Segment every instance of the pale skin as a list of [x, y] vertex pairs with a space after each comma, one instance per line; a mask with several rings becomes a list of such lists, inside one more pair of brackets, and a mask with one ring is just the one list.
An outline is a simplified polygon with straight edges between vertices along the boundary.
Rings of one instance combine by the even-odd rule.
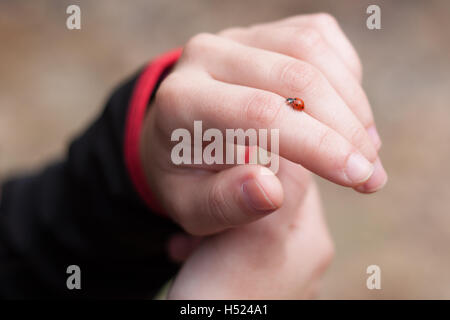
[[[186, 260], [170, 291], [169, 298], [230, 298], [293, 299], [310, 297], [333, 254], [333, 246], [323, 219], [317, 189], [310, 174], [316, 174], [332, 182], [362, 193], [371, 193], [380, 190], [387, 182], [387, 175], [378, 156], [381, 141], [377, 133], [370, 105], [361, 84], [362, 70], [357, 54], [335, 20], [327, 14], [297, 16], [275, 22], [244, 28], [232, 28], [216, 34], [200, 34], [189, 40], [177, 65], [161, 84], [144, 125], [141, 140], [141, 157], [150, 187], [169, 217], [182, 226], [188, 235], [176, 237], [169, 245], [170, 255], [177, 260]], [[260, 165], [205, 165], [175, 166], [171, 160], [171, 133], [178, 128], [192, 129], [194, 120], [202, 120], [204, 129], [215, 128], [223, 131], [228, 128], [280, 129], [280, 168], [276, 175]], [[299, 112], [286, 105], [286, 97], [301, 97], [305, 102], [305, 111]]]

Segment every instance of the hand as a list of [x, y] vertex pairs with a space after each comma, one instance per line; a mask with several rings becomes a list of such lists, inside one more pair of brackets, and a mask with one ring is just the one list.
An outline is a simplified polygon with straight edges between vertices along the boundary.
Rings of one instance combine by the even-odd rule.
[[[361, 68], [356, 53], [333, 19], [324, 14], [294, 17], [278, 22], [241, 29], [226, 30], [218, 35], [200, 34], [191, 39], [184, 48], [183, 55], [173, 71], [161, 84], [144, 125], [141, 142], [141, 155], [150, 187], [168, 214], [190, 234], [205, 235], [257, 220], [281, 208], [285, 191], [276, 175], [270, 174], [262, 166], [174, 165], [171, 160], [171, 133], [180, 127], [192, 130], [194, 120], [203, 120], [203, 129], [216, 128], [224, 132], [226, 128], [280, 129], [280, 156], [300, 165], [330, 181], [367, 193], [375, 191], [383, 186], [387, 178], [377, 154], [380, 143], [368, 101], [360, 84]], [[286, 106], [285, 97], [301, 97], [307, 105], [303, 113]]]
[[322, 215], [317, 189], [308, 172], [300, 166], [282, 158], [278, 175], [286, 192], [283, 207], [271, 215], [254, 223], [232, 229], [205, 239], [184, 264], [169, 291], [168, 299], [298, 299], [313, 298], [318, 291], [320, 278], [333, 257], [333, 246]]

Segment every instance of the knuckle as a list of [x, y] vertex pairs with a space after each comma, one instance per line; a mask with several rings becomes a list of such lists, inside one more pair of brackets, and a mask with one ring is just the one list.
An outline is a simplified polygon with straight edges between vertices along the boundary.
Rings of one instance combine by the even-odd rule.
[[180, 85], [180, 81], [179, 77], [176, 72], [175, 72], [168, 75], [160, 85], [155, 95], [155, 101], [157, 106], [162, 106], [162, 109], [168, 112], [174, 112], [173, 107], [181, 105], [176, 101], [180, 95], [180, 91], [182, 91], [182, 85]]
[[229, 227], [235, 225], [229, 218], [229, 209], [223, 189], [218, 185], [213, 185], [210, 189], [208, 197], [208, 206], [207, 204], [209, 214], [214, 221], [220, 225]]
[[333, 136], [334, 134], [332, 130], [330, 129], [326, 129], [324, 130], [319, 135], [318, 146], [316, 149], [318, 153], [322, 153], [325, 150], [332, 150], [333, 144]]
[[275, 71], [278, 75], [275, 76], [281, 84], [289, 90], [294, 93], [302, 93], [312, 88], [318, 84], [320, 80], [320, 72], [313, 66], [305, 62], [298, 61], [296, 60], [292, 60], [287, 63], [283, 62], [283, 65], [274, 67], [279, 69]]
[[170, 74], [162, 81], [155, 95], [155, 100], [160, 100], [164, 101], [168, 97], [169, 97], [173, 94], [174, 90], [174, 82], [172, 81], [175, 77], [171, 74]]
[[283, 21], [290, 22], [296, 22], [298, 23], [304, 21], [307, 16], [308, 15], [302, 14], [296, 14], [296, 15], [289, 17], [285, 19], [283, 19]]
[[[339, 33], [343, 34], [343, 33], [336, 18], [328, 13], [320, 13], [313, 15], [311, 19], [312, 23], [311, 24], [320, 30], [330, 30], [335, 29], [339, 30]], [[356, 52], [347, 56], [346, 60], [350, 66], [351, 70], [355, 75], [360, 82], [361, 80], [363, 71], [362, 64]]]
[[274, 95], [264, 93], [260, 91], [257, 91], [251, 95], [244, 110], [244, 116], [247, 121], [258, 126], [270, 126], [275, 120], [280, 110], [281, 106], [280, 101], [277, 100]]
[[294, 43], [298, 46], [297, 50], [300, 50], [304, 52], [316, 52], [322, 48], [325, 42], [321, 33], [317, 28], [311, 28], [300, 29], [295, 32], [295, 37], [296, 41]]
[[220, 36], [229, 37], [227, 38], [232, 38], [241, 34], [245, 32], [246, 29], [245, 29], [241, 27], [231, 27], [233, 28], [228, 28], [223, 30], [220, 32], [219, 33]]
[[203, 51], [208, 49], [210, 46], [211, 41], [216, 37], [212, 34], [208, 33], [199, 33], [194, 36], [188, 40], [184, 47], [183, 52], [185, 56], [189, 57]]
[[330, 14], [325, 12], [320, 12], [322, 13], [318, 13], [313, 16], [313, 21], [316, 23], [329, 28], [332, 27], [337, 27], [338, 25], [338, 23], [336, 19], [333, 15]]
[[352, 129], [351, 130], [350, 138], [352, 143], [356, 148], [360, 148], [365, 144], [366, 140], [366, 135], [367, 135], [365, 130], [359, 127], [356, 127]]

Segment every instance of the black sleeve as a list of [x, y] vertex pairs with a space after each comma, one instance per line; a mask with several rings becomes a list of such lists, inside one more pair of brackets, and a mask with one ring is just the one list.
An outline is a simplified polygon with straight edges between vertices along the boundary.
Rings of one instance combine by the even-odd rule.
[[[71, 143], [66, 160], [52, 164], [40, 172], [33, 175], [13, 178], [3, 184], [0, 205], [0, 298], [69, 298], [73, 297], [102, 298], [151, 298], [177, 270], [177, 266], [169, 261], [165, 248], [168, 236], [180, 230], [173, 222], [150, 211], [134, 189], [126, 169], [123, 154], [124, 131], [128, 104], [137, 76], [133, 78], [113, 93], [100, 117], [89, 127], [87, 131]], [[68, 275], [65, 271], [69, 265], [78, 265], [81, 270], [81, 290], [68, 290], [66, 283]]]

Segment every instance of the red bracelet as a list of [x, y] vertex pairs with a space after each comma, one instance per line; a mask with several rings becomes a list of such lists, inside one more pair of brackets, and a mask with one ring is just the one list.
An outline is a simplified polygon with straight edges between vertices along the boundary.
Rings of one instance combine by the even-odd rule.
[[167, 69], [174, 65], [181, 55], [182, 49], [178, 48], [162, 55], [158, 57], [148, 64], [144, 71], [140, 75], [136, 82], [129, 104], [125, 130], [124, 149], [125, 164], [129, 175], [137, 193], [150, 209], [162, 215], [166, 215], [155, 198], [147, 182], [146, 176], [141, 162], [140, 153], [140, 142], [141, 132], [148, 104], [152, 94], [161, 77]]

